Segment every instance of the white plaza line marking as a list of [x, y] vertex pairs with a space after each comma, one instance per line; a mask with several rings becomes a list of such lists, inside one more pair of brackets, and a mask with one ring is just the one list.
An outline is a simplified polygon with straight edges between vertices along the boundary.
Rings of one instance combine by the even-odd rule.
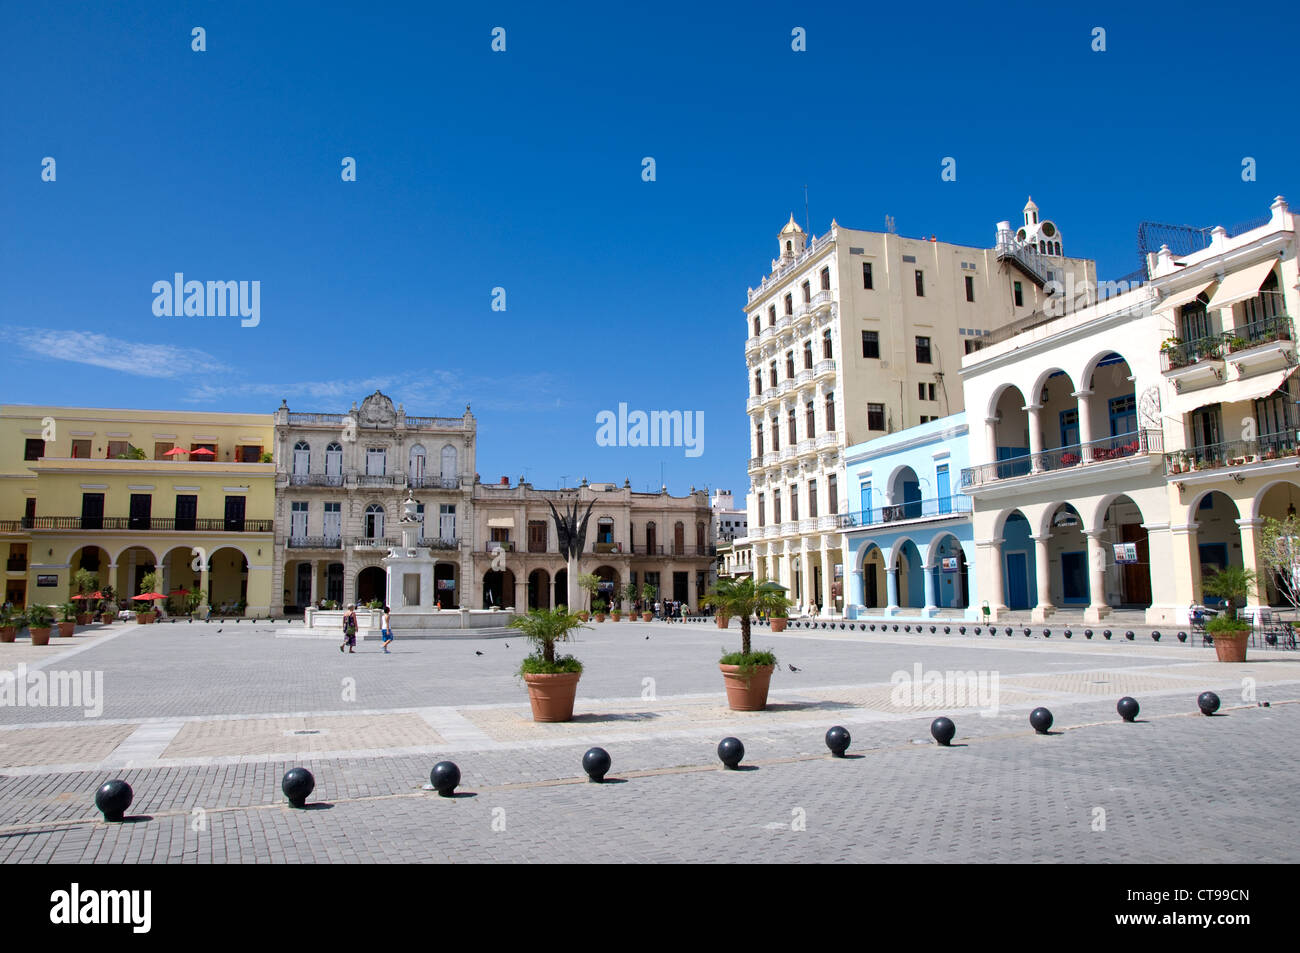
[[154, 722], [141, 725], [104, 759], [99, 766], [103, 768], [146, 768], [154, 765], [182, 728], [183, 723], [178, 720], [167, 722]]
[[450, 743], [457, 744], [492, 744], [492, 738], [453, 707], [422, 709], [418, 713], [429, 726]]

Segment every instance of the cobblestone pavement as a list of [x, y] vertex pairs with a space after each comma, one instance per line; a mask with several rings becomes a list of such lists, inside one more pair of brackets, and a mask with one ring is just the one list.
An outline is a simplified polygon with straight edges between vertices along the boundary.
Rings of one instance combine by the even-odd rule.
[[[726, 709], [715, 659], [739, 634], [699, 626], [607, 622], [573, 647], [587, 665], [573, 723], [538, 726], [529, 717], [525, 691], [512, 674], [525, 647], [516, 639], [399, 643], [391, 657], [366, 642], [350, 657], [329, 640], [286, 638], [256, 626], [119, 626], [25, 665], [50, 675], [65, 670], [103, 672], [103, 715], [92, 719], [71, 708], [0, 706], [0, 862], [554, 861], [1296, 861], [1300, 838], [1275, 820], [1287, 813], [1295, 767], [1292, 739], [1300, 721], [1300, 664], [1292, 653], [1259, 651], [1244, 665], [1218, 665], [1211, 650], [1180, 645], [822, 632], [776, 635], [757, 630], [755, 645], [774, 648], [782, 661], [768, 713], [736, 713]], [[998, 713], [980, 714], [976, 699], [898, 699], [890, 675], [945, 670], [997, 673]], [[132, 824], [104, 825], [91, 803], [94, 788], [112, 775], [126, 779], [136, 791]], [[278, 787], [284, 771], [300, 763], [318, 778], [311, 811], [289, 810]], [[434, 761], [454, 757], [463, 772], [462, 796], [446, 800], [422, 789]], [[612, 752], [616, 783], [595, 786], [581, 777], [581, 751], [597, 742]], [[713, 747], [727, 733], [745, 741], [749, 771], [721, 771]], [[928, 721], [941, 710], [958, 722], [958, 744], [946, 750], [929, 741]], [[856, 758], [831, 759], [821, 740], [827, 726], [849, 726]], [[1208, 719], [1195, 712], [1195, 696], [1208, 687], [1220, 692], [1227, 714]], [[1037, 704], [1057, 715], [1052, 735], [1034, 735], [1025, 716]], [[1113, 706], [1122, 693], [1141, 699], [1141, 722], [1122, 725]], [[0, 669], [13, 667], [24, 646], [0, 646]]]

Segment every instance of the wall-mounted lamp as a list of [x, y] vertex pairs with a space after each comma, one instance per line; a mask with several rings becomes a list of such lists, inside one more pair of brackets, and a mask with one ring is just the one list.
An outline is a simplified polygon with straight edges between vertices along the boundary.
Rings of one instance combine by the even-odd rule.
[[1239, 485], [1245, 482], [1245, 477], [1237, 473], [1230, 474], [1234, 481]]

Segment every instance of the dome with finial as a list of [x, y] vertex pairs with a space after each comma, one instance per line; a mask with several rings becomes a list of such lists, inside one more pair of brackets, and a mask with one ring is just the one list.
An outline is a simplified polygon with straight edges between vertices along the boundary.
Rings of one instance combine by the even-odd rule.
[[793, 217], [793, 213], [791, 213], [789, 221], [783, 228], [780, 233], [781, 235], [794, 234], [803, 234], [803, 229], [798, 226]]

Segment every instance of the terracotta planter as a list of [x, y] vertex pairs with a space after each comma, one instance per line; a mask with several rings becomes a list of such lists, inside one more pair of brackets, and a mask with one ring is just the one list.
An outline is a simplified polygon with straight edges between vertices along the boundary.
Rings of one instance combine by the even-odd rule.
[[136, 620], [138, 624], [149, 624], [154, 622], [156, 617], [154, 613], [150, 612], [142, 613], [137, 614]]
[[100, 617], [100, 622], [103, 624], [112, 624], [115, 620], [115, 615], [112, 613], [103, 613]]
[[579, 617], [581, 621], [586, 622], [590, 620], [590, 614], [584, 611], [578, 613]]
[[44, 646], [48, 645], [52, 629], [49, 627], [30, 627], [29, 630], [32, 645], [37, 646]]
[[724, 676], [729, 707], [733, 710], [742, 711], [760, 711], [766, 708], [770, 680], [775, 666], [753, 666], [747, 674], [743, 674], [740, 666], [720, 664], [720, 668]]
[[595, 616], [595, 620], [597, 623], [601, 623], [605, 621], [605, 615], [602, 613], [597, 613]]
[[60, 638], [72, 638], [75, 632], [76, 622], [61, 622], [58, 623], [59, 635]]
[[1249, 632], [1233, 633], [1218, 632], [1213, 634], [1213, 644], [1219, 662], [1242, 662], [1246, 661], [1247, 643]]
[[0, 627], [0, 643], [12, 643], [16, 640], [17, 628], [12, 626]]
[[729, 617], [720, 615], [716, 617], [716, 624], [718, 628], [725, 629], [729, 627]]
[[612, 611], [611, 614], [611, 619], [616, 622], [620, 621], [621, 617], [621, 611]]
[[93, 614], [87, 613], [79, 613], [76, 617], [76, 624], [84, 626], [91, 624], [94, 620]]
[[642, 612], [642, 621], [649, 622], [653, 620], [653, 612]]
[[529, 696], [534, 722], [566, 722], [572, 719], [576, 691], [581, 673], [561, 673], [559, 674], [524, 674], [523, 678], [528, 688]]
[[774, 617], [770, 619], [770, 627], [772, 632], [781, 632], [785, 630], [789, 619], [784, 617], [780, 618]]

